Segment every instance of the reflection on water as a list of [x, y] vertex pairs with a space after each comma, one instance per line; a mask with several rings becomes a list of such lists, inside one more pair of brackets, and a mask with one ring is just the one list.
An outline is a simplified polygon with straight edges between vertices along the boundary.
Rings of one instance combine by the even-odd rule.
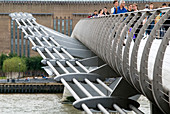
[[0, 94], [0, 114], [83, 114], [83, 112], [76, 110], [72, 105], [66, 104], [62, 104], [60, 101], [61, 97], [62, 99], [62, 94]]
[[[60, 101], [61, 97], [62, 99], [62, 94], [0, 94], [0, 114], [83, 114], [85, 113], [78, 110], [77, 110], [70, 104], [62, 104]], [[149, 102], [146, 98], [142, 96], [138, 101], [140, 102], [141, 106], [140, 108], [144, 113], [149, 114], [150, 109], [149, 108]], [[133, 113], [128, 113], [131, 114]]]

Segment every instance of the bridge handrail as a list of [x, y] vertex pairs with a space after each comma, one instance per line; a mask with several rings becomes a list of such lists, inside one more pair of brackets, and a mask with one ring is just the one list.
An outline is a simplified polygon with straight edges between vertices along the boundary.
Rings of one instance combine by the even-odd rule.
[[[119, 75], [126, 79], [128, 83], [134, 87], [139, 92], [145, 95], [151, 102], [155, 104], [165, 113], [170, 113], [169, 93], [170, 91], [169, 85], [170, 79], [168, 76], [170, 63], [167, 59], [169, 56], [168, 49], [169, 51], [169, 41], [170, 37], [169, 35], [170, 29], [168, 29], [170, 25], [170, 7], [166, 8], [163, 8], [152, 10], [132, 12], [111, 15], [107, 16], [103, 16], [95, 18], [86, 19], [82, 19], [78, 22], [73, 31], [72, 36], [80, 41], [88, 47], [95, 53], [105, 61]], [[156, 24], [152, 24], [159, 15], [160, 18]], [[148, 34], [144, 39], [145, 32], [149, 32], [149, 36]], [[143, 25], [143, 20], [147, 18], [147, 20]], [[117, 22], [114, 22], [117, 18]], [[131, 28], [131, 32], [127, 32], [130, 30]]]

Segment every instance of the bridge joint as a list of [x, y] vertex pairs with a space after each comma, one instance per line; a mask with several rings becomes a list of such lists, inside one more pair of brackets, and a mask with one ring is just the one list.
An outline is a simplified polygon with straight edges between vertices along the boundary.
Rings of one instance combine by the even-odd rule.
[[91, 81], [92, 82], [97, 83], [97, 80], [95, 79], [99, 79], [104, 81], [106, 79], [104, 77], [98, 74], [90, 73], [86, 74], [88, 73], [78, 73], [80, 74], [75, 73], [71, 73], [69, 74], [65, 74], [58, 76], [57, 76], [54, 78], [56, 81], [61, 83], [61, 79], [63, 79], [68, 82], [72, 82], [73, 80], [74, 79], [75, 79], [80, 82], [84, 82], [85, 84], [85, 79], [87, 79]]
[[129, 105], [132, 105], [137, 108], [141, 105], [140, 104], [133, 100], [119, 97], [117, 96], [113, 97], [105, 96], [101, 96], [99, 97], [95, 97], [85, 98], [75, 101], [73, 104], [74, 107], [80, 110], [82, 110], [82, 109], [81, 105], [84, 104], [85, 104], [90, 108], [97, 110], [99, 110], [97, 105], [99, 104], [103, 105], [105, 109], [110, 109], [108, 110], [116, 111], [116, 110], [113, 105], [115, 104], [122, 108], [123, 109], [130, 111], [132, 111], [132, 110]]

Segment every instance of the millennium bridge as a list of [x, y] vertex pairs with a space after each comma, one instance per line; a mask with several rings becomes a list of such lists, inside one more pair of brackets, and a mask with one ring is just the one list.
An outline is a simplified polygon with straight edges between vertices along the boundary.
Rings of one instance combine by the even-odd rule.
[[[149, 10], [127, 13], [105, 16], [87, 19], [81, 19], [76, 25], [71, 36], [71, 37], [62, 34], [37, 23], [35, 18], [30, 13], [11, 13], [10, 17], [18, 24], [18, 28], [21, 29], [24, 34], [24, 38], [30, 41], [33, 45], [32, 49], [38, 52], [43, 58], [42, 63], [45, 65], [44, 70], [58, 82], [62, 83], [65, 87], [65, 91], [69, 91], [76, 101], [72, 105], [79, 110], [83, 110], [89, 114], [99, 112], [106, 114], [113, 112], [124, 114], [132, 111], [138, 114], [143, 114], [142, 110], [139, 110], [140, 105], [137, 101], [139, 95], [143, 95], [148, 98], [152, 105], [152, 113], [165, 113], [170, 114], [170, 78], [167, 76], [170, 76], [170, 47], [169, 43], [170, 37], [170, 8], [165, 8], [163, 9], [156, 9], [151, 11]], [[110, 83], [106, 83], [108, 79], [112, 79]], [[147, 30], [148, 35], [145, 34]], [[147, 18], [146, 22], [143, 21]]]

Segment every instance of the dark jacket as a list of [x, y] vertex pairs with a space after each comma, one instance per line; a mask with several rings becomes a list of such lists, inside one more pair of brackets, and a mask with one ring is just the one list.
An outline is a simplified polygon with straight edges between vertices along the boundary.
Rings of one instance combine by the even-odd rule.
[[110, 15], [110, 14], [107, 10], [106, 14], [104, 11], [103, 14], [104, 15]]

